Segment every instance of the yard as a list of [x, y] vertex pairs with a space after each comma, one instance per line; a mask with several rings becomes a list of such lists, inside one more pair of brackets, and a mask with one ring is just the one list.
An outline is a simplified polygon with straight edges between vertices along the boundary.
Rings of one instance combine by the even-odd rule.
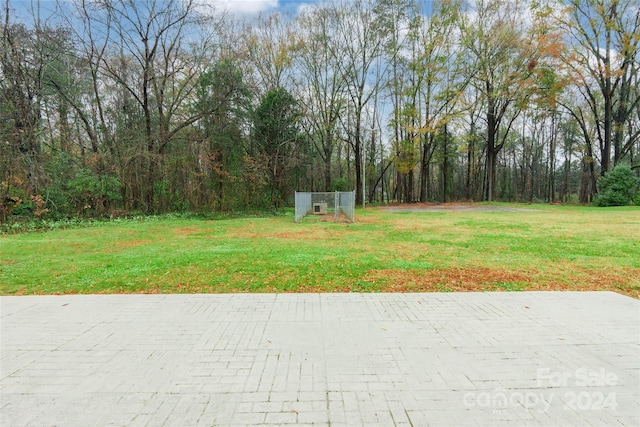
[[392, 209], [378, 207], [356, 210], [356, 223], [332, 222], [308, 218], [296, 224], [291, 212], [275, 217], [211, 220], [154, 217], [138, 220], [99, 223], [88, 227], [0, 236], [0, 294], [144, 293], [309, 292], [418, 292], [556, 290], [610, 290], [638, 298], [640, 289], [640, 207], [604, 208], [542, 205], [479, 204], [475, 205], [415, 206]]

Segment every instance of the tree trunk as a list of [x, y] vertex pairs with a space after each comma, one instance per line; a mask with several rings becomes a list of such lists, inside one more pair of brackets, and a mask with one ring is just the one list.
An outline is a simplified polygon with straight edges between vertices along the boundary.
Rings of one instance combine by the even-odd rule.
[[[493, 201], [495, 184], [495, 170], [497, 153], [496, 148], [497, 124], [496, 120], [495, 107], [493, 98], [489, 95], [488, 97], [487, 118], [487, 154], [486, 177], [486, 201]], [[488, 84], [487, 93], [490, 94], [494, 91], [493, 90]]]
[[551, 203], [555, 203], [556, 199], [555, 174], [555, 165], [556, 161], [555, 154], [556, 148], [557, 130], [556, 115], [555, 110], [552, 116], [552, 133], [550, 141], [550, 154], [549, 185], [549, 189], [550, 195], [549, 199]]
[[421, 150], [420, 173], [420, 202], [424, 203], [427, 202], [427, 185], [428, 171], [427, 171], [429, 163], [428, 148], [427, 140], [424, 136], [422, 139], [423, 141], [421, 145], [422, 150]]
[[325, 187], [325, 191], [330, 191], [332, 182], [331, 169], [331, 165], [333, 146], [333, 139], [331, 133], [331, 131], [327, 130], [325, 136], [326, 140], [325, 141], [326, 144], [324, 148], [324, 173]]
[[445, 203], [450, 201], [450, 192], [449, 185], [450, 187], [449, 176], [449, 162], [448, 155], [449, 157], [448, 148], [448, 135], [447, 128], [446, 124], [444, 128], [443, 147], [443, 163], [442, 167], [443, 181], [443, 197], [442, 199]]
[[355, 143], [353, 148], [354, 150], [355, 162], [356, 186], [356, 204], [363, 205], [362, 180], [362, 157], [360, 140], [359, 131], [359, 126], [356, 126], [356, 130]]
[[604, 97], [604, 143], [601, 149], [601, 176], [603, 176], [609, 171], [611, 154], [612, 134], [612, 100], [610, 94], [611, 81], [608, 77], [606, 87], [608, 88]]

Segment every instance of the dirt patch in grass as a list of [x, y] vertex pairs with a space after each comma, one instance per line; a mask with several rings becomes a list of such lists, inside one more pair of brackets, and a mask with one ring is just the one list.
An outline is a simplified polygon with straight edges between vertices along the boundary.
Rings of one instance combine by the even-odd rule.
[[112, 247], [104, 248], [104, 253], [117, 253], [123, 250], [140, 246], [147, 245], [153, 243], [151, 240], [133, 240], [129, 241], [123, 241], [115, 242]]
[[352, 223], [348, 216], [343, 212], [339, 212], [337, 219], [334, 212], [328, 212], [330, 213], [319, 215], [309, 214], [305, 216], [302, 220], [303, 222], [314, 223], [322, 222], [325, 223]]
[[265, 239], [275, 239], [288, 240], [305, 241], [314, 240], [312, 241], [328, 240], [334, 238], [338, 238], [342, 235], [340, 233], [322, 228], [309, 228], [305, 227], [298, 230], [294, 230], [274, 233], [264, 232], [249, 230], [238, 230], [232, 233], [233, 238]]
[[133, 240], [135, 241], [131, 241], [117, 242], [115, 245], [116, 247], [121, 248], [130, 248], [144, 245], [152, 243], [152, 241], [150, 240]]
[[118, 253], [124, 250], [141, 246], [148, 245], [154, 243], [150, 240], [129, 240], [125, 241], [117, 241], [113, 243], [113, 246], [103, 248], [103, 253], [109, 253], [111, 254]]
[[369, 271], [363, 281], [376, 284], [382, 292], [443, 292], [495, 291], [502, 290], [525, 291], [540, 291], [544, 290], [563, 291], [599, 291], [606, 290], [618, 292], [639, 299], [640, 286], [635, 278], [640, 277], [640, 269], [629, 269], [605, 271], [597, 271], [586, 269], [576, 269], [571, 279], [558, 278], [550, 274], [533, 271], [513, 271], [509, 270], [481, 267], [477, 268], [456, 268], [424, 270], [426, 271], [393, 269], [373, 270]]
[[198, 228], [194, 227], [182, 227], [184, 228], [179, 228], [175, 229], [174, 234], [179, 237], [189, 237], [189, 236], [197, 233], [201, 231]]

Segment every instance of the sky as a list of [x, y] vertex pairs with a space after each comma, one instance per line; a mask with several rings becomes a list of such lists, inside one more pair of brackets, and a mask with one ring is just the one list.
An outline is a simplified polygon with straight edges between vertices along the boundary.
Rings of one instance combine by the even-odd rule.
[[[254, 17], [261, 13], [282, 12], [280, 13], [296, 15], [301, 7], [317, 4], [320, 0], [196, 0], [198, 1], [212, 5], [217, 9], [225, 9], [237, 17], [242, 18], [242, 17], [249, 18]], [[74, 1], [72, 0], [9, 0], [10, 7], [21, 15], [29, 15], [38, 4], [45, 15], [54, 11], [58, 2], [64, 3]]]
[[256, 15], [260, 13], [280, 12], [296, 14], [299, 8], [305, 5], [313, 4], [317, 3], [317, 0], [207, 0], [217, 7], [224, 8], [235, 15], [246, 16]]

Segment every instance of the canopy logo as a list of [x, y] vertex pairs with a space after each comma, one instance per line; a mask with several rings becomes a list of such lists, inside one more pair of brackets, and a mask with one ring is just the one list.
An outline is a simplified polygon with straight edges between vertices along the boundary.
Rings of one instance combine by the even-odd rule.
[[535, 386], [528, 390], [510, 390], [502, 388], [497, 388], [491, 391], [477, 392], [469, 392], [464, 395], [463, 402], [466, 407], [481, 407], [492, 408], [494, 412], [504, 412], [510, 410], [516, 410], [535, 411], [545, 413], [552, 407], [561, 406], [564, 410], [596, 411], [617, 409], [617, 395], [609, 389], [618, 385], [618, 375], [603, 368], [594, 371], [582, 368], [567, 372], [553, 371], [548, 368], [539, 368], [536, 372], [536, 381]]

